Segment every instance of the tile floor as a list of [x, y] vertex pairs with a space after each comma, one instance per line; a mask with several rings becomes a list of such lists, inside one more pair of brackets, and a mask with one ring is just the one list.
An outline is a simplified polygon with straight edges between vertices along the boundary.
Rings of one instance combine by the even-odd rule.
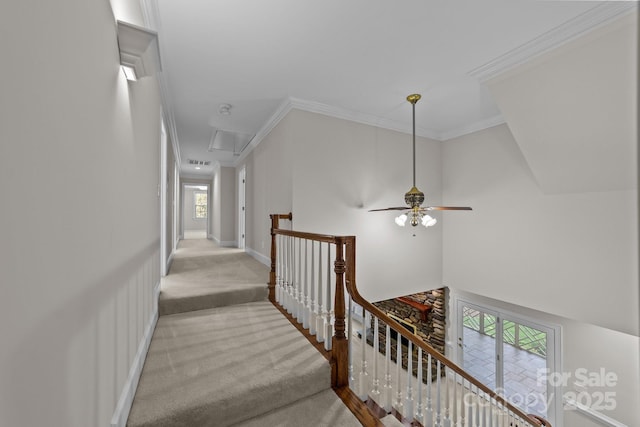
[[[538, 370], [547, 368], [545, 358], [517, 348], [506, 343], [503, 350], [504, 356], [504, 379], [505, 393], [512, 403], [519, 407], [542, 416], [546, 416], [544, 401], [546, 397], [546, 385], [537, 383]], [[495, 339], [465, 327], [464, 334], [465, 354], [463, 368], [484, 384], [492, 389], [496, 390], [495, 367]]]

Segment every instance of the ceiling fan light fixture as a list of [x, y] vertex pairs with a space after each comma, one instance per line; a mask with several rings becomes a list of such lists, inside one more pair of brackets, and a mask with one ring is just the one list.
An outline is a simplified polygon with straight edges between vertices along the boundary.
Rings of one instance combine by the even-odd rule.
[[402, 214], [395, 218], [395, 223], [399, 226], [404, 227], [408, 217], [406, 214]]
[[429, 215], [424, 215], [421, 221], [423, 226], [427, 227], [434, 226], [437, 222], [437, 220]]
[[404, 199], [407, 207], [393, 207], [381, 209], [371, 209], [370, 212], [377, 211], [396, 211], [398, 210], [407, 212], [395, 218], [396, 225], [405, 226], [406, 220], [410, 218], [410, 224], [415, 227], [421, 224], [426, 227], [434, 226], [437, 222], [435, 218], [424, 214], [425, 211], [436, 210], [473, 210], [469, 207], [447, 206], [430, 206], [422, 207], [425, 197], [424, 193], [416, 188], [416, 152], [415, 111], [415, 105], [421, 98], [421, 94], [412, 94], [407, 96], [407, 101], [412, 104], [413, 131], [412, 136], [413, 184], [410, 190], [405, 194]]

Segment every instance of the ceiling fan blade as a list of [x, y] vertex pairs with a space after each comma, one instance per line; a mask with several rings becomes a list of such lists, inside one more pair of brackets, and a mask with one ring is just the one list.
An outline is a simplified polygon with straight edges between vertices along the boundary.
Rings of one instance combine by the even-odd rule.
[[405, 206], [406, 207], [393, 207], [378, 209], [373, 209], [368, 211], [368, 212], [383, 211], [390, 211], [405, 210], [409, 210], [409, 208]]
[[421, 210], [429, 211], [434, 210], [472, 210], [472, 208], [470, 207], [447, 206], [446, 206], [431, 206], [427, 207], [421, 208]]

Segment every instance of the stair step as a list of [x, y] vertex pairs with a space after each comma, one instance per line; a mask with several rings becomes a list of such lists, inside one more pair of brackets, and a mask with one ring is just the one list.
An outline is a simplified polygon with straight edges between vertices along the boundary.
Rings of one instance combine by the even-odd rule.
[[326, 359], [302, 337], [299, 331], [269, 302], [264, 301], [215, 308], [159, 317], [127, 424], [131, 427], [162, 426], [229, 426], [269, 413], [330, 388], [330, 368]]
[[241, 250], [228, 248], [219, 248], [210, 242], [184, 241], [172, 263], [170, 274], [163, 278], [159, 304], [159, 316], [258, 301], [266, 300], [268, 293], [266, 281], [269, 273], [268, 268]]
[[240, 423], [233, 427], [298, 427], [302, 426], [325, 427], [360, 427], [361, 423], [342, 402], [333, 390], [329, 389], [270, 412]]
[[184, 288], [180, 290], [179, 294], [170, 290], [162, 290], [158, 304], [159, 315], [161, 316], [182, 313], [232, 305], [242, 304], [251, 302], [266, 301], [268, 294], [268, 290], [266, 284], [261, 283], [257, 284], [236, 284], [225, 286], [218, 285], [216, 288], [196, 287]]

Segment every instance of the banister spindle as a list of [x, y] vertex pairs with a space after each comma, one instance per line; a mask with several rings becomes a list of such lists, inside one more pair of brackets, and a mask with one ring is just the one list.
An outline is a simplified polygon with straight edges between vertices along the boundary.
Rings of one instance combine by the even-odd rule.
[[366, 357], [366, 344], [367, 326], [369, 322], [370, 316], [369, 311], [363, 310], [362, 328], [361, 337], [361, 367], [359, 379], [359, 398], [364, 401], [366, 401], [368, 397], [368, 387], [369, 383], [368, 364]]
[[417, 388], [416, 407], [416, 411], [414, 417], [420, 424], [424, 425], [423, 399], [422, 395], [423, 387], [423, 371], [422, 348], [418, 346], [418, 351], [416, 363], [417, 363]]
[[272, 237], [272, 244], [276, 246], [271, 250], [275, 255], [275, 301], [280, 304], [281, 275], [281, 264], [280, 251], [280, 246], [278, 242], [280, 236], [274, 233]]
[[441, 363], [438, 359], [436, 362], [436, 376], [437, 374], [436, 383], [436, 426], [439, 427], [442, 425], [441, 406]]
[[309, 331], [311, 335], [316, 335], [317, 331], [316, 326], [316, 322], [318, 306], [317, 301], [315, 285], [315, 242], [311, 240], [311, 260], [310, 283], [310, 312], [309, 327]]
[[304, 284], [303, 289], [304, 289], [302, 301], [303, 313], [303, 318], [302, 322], [303, 324], [303, 328], [308, 329], [309, 327], [309, 319], [310, 315], [309, 313], [310, 309], [309, 302], [310, 301], [309, 294], [308, 266], [308, 241], [309, 240], [305, 239], [304, 250]]
[[384, 401], [383, 406], [386, 412], [390, 414], [392, 407], [392, 395], [393, 397], [392, 377], [390, 369], [391, 357], [391, 341], [390, 326], [386, 324], [386, 331], [385, 354], [385, 375], [383, 388], [384, 394]]
[[453, 375], [453, 400], [452, 398], [453, 404], [452, 412], [453, 416], [452, 418], [453, 426], [457, 427], [458, 423], [458, 408], [457, 391], [458, 387], [457, 378], [457, 373], [454, 371], [452, 371]]
[[445, 384], [445, 395], [444, 412], [443, 427], [451, 427], [450, 412], [450, 398], [449, 394], [450, 390], [449, 375], [449, 370], [445, 364], [444, 368], [445, 380], [444, 378]]
[[407, 384], [405, 402], [405, 409], [404, 416], [410, 420], [412, 419], [413, 415], [414, 400], [413, 397], [413, 347], [413, 343], [409, 339], [408, 344], [408, 348], [407, 355], [408, 359], [407, 364]]
[[296, 318], [298, 323], [302, 323], [303, 319], [303, 307], [304, 296], [302, 278], [302, 239], [298, 239], [298, 246], [297, 279], [297, 287], [296, 310]]
[[324, 342], [325, 338], [324, 332], [325, 332], [324, 324], [323, 319], [323, 314], [325, 310], [323, 299], [324, 292], [323, 291], [323, 287], [324, 283], [322, 277], [322, 244], [323, 243], [319, 242], [318, 257], [318, 296], [317, 294], [318, 302], [318, 310], [316, 318], [316, 331], [317, 341], [320, 343]]
[[399, 414], [404, 414], [403, 407], [402, 380], [401, 372], [402, 370], [402, 350], [401, 335], [400, 331], [395, 331], [397, 339], [396, 340], [396, 400], [394, 405]]
[[427, 392], [426, 406], [425, 415], [425, 427], [433, 427], [433, 418], [432, 395], [432, 358], [431, 354], [428, 354], [427, 361], [427, 384], [426, 388]]
[[377, 316], [374, 316], [374, 323], [373, 334], [372, 341], [373, 339], [372, 354], [373, 373], [372, 384], [371, 397], [376, 403], [380, 404], [380, 384], [378, 368], [379, 335], [379, 320]]

